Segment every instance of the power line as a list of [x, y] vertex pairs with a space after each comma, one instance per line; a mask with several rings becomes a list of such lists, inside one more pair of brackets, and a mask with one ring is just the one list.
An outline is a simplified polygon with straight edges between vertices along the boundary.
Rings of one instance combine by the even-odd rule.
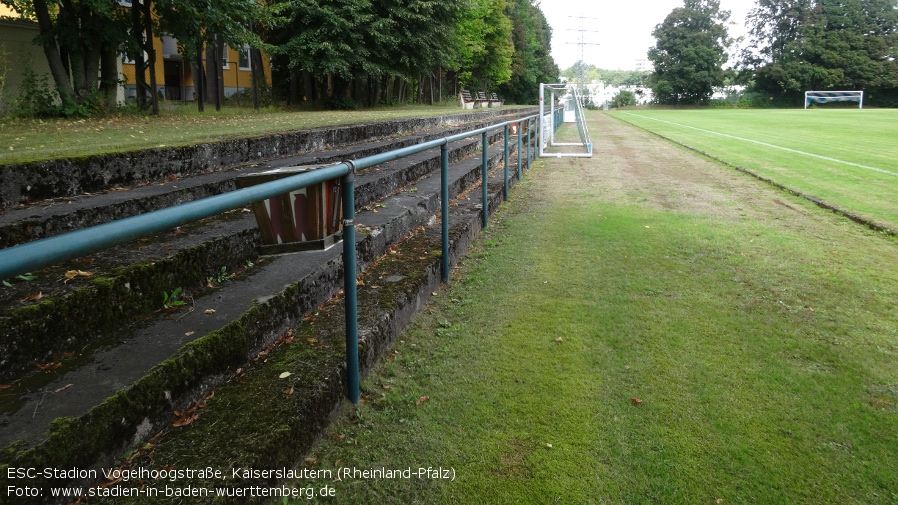
[[589, 42], [586, 41], [586, 33], [600, 33], [596, 30], [589, 30], [584, 27], [584, 20], [598, 20], [599, 18], [580, 16], [568, 16], [569, 18], [580, 19], [580, 28], [569, 28], [568, 31], [574, 31], [579, 32], [579, 42], [566, 42], [569, 44], [575, 44], [580, 46], [581, 53], [580, 64], [578, 70], [578, 75], [579, 85], [582, 86], [585, 81], [585, 58], [584, 54], [586, 45], [600, 45], [599, 43]]

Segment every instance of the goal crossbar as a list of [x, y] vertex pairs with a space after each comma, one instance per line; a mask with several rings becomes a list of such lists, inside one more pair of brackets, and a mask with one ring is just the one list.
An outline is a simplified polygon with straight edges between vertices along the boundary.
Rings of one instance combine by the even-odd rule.
[[859, 104], [859, 108], [863, 108], [863, 91], [805, 91], [804, 109], [807, 109], [810, 103], [823, 103], [847, 101], [857, 101]]

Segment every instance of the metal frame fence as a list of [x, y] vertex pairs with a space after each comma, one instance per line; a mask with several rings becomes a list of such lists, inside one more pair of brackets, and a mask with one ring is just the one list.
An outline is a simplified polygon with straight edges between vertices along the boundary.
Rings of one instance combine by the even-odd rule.
[[441, 188], [442, 282], [449, 283], [449, 237], [448, 143], [481, 134], [482, 140], [482, 227], [487, 227], [489, 218], [487, 152], [488, 147], [487, 132], [499, 128], [504, 128], [504, 178], [503, 199], [508, 200], [508, 153], [509, 127], [514, 125], [518, 132], [517, 138], [518, 160], [517, 169], [518, 181], [522, 176], [522, 136], [527, 135], [526, 156], [528, 169], [536, 152], [533, 126], [539, 115], [535, 114], [494, 125], [355, 160], [347, 161], [293, 176], [139, 215], [0, 250], [0, 279], [5, 279], [99, 251], [116, 245], [170, 229], [329, 180], [342, 178], [343, 249], [346, 339], [347, 398], [356, 404], [359, 400], [358, 327], [356, 277], [356, 251], [354, 181], [356, 171], [437, 147], [441, 149]]
[[[585, 118], [580, 97], [577, 86], [570, 83], [540, 83], [540, 116], [548, 119], [552, 124], [546, 127], [542, 134], [546, 137], [539, 145], [541, 157], [551, 156], [556, 157], [592, 157], [592, 144]], [[564, 119], [564, 113], [557, 114], [558, 110], [553, 109], [556, 98], [556, 92], [563, 96], [562, 92], [571, 94], [569, 104], [572, 103], [575, 120], [581, 142], [577, 143], [567, 142], [556, 142], [554, 133]], [[546, 146], [579, 146], [584, 148], [586, 152], [561, 152], [545, 153]], [[549, 111], [555, 110], [556, 114], [545, 113], [545, 99], [547, 90], [549, 94]]]

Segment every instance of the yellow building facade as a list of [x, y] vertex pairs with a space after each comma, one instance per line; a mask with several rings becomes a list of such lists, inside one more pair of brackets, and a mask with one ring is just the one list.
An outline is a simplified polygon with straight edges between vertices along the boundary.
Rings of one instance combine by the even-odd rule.
[[[189, 61], [179, 53], [177, 40], [168, 36], [154, 37], [154, 47], [156, 54], [155, 70], [157, 83], [157, 93], [168, 100], [183, 101], [192, 101], [196, 99], [193, 69], [194, 61]], [[226, 47], [221, 68], [225, 98], [246, 90], [252, 86], [251, 60], [252, 56], [249, 46], [238, 49]], [[123, 59], [121, 74], [125, 84], [124, 89], [125, 98], [134, 98], [136, 94], [135, 66], [133, 61]], [[263, 53], [260, 68], [264, 75], [265, 82], [270, 86], [272, 81], [269, 57]], [[205, 67], [208, 63], [204, 62], [205, 75], [209, 78], [211, 74]], [[149, 83], [149, 71], [145, 78]]]
[[[4, 86], [0, 87], [0, 111], [17, 95], [23, 71], [27, 66], [38, 75], [49, 75], [49, 67], [41, 48], [32, 42], [39, 33], [38, 25], [32, 21], [20, 19], [18, 15], [8, 7], [0, 5], [0, 60], [5, 70]], [[195, 101], [195, 90], [192, 66], [195, 62], [189, 62], [179, 53], [176, 39], [165, 35], [154, 38], [153, 44], [156, 54], [155, 70], [159, 96], [167, 100], [186, 101]], [[246, 90], [252, 86], [251, 58], [252, 54], [248, 46], [237, 50], [227, 46], [221, 67], [225, 98]], [[123, 56], [119, 72], [123, 85], [119, 93], [119, 101], [123, 102], [136, 96], [135, 64]], [[264, 75], [265, 82], [270, 86], [272, 82], [270, 61], [267, 55], [263, 54], [260, 69]], [[145, 77], [149, 83], [149, 71]], [[210, 72], [206, 71], [206, 77], [210, 76]]]

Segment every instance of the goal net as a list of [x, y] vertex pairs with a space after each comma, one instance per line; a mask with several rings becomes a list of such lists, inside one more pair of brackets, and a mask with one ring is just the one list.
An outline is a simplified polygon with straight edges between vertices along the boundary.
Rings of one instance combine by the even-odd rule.
[[[583, 100], [576, 85], [568, 83], [552, 84], [540, 83], [540, 116], [543, 120], [541, 140], [539, 144], [539, 153], [541, 157], [592, 157], [592, 145], [583, 111]], [[564, 112], [556, 113], [556, 104], [561, 106]]]
[[804, 107], [806, 110], [811, 103], [824, 103], [848, 101], [855, 101], [859, 103], [859, 108], [863, 108], [863, 91], [805, 91]]

